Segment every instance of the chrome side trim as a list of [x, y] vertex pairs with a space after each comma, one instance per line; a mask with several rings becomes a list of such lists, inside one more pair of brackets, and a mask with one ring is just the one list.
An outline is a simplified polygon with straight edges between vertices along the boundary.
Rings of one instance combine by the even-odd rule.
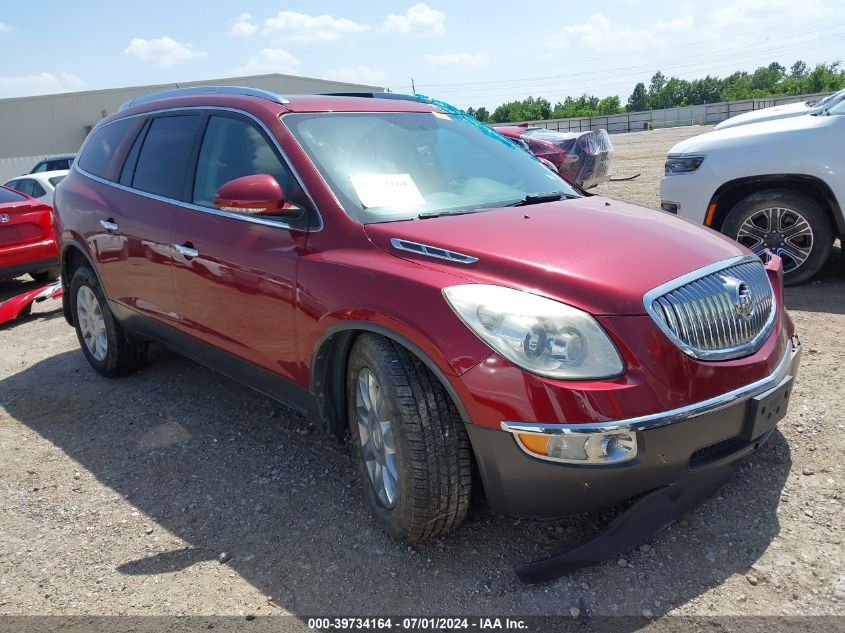
[[478, 258], [466, 255], [453, 251], [432, 246], [400, 239], [401, 238], [391, 238], [390, 243], [396, 249], [430, 257], [468, 265], [478, 262]]
[[172, 89], [144, 95], [130, 99], [122, 104], [117, 110], [120, 111], [130, 107], [162, 99], [191, 96], [215, 94], [258, 97], [282, 105], [288, 104], [289, 100], [275, 93], [265, 90], [247, 87], [233, 86], [193, 86], [189, 87]]
[[[250, 113], [240, 109], [214, 106], [186, 106], [182, 107], [165, 108], [126, 116], [103, 124], [108, 125], [131, 118], [183, 111], [205, 110], [229, 112], [246, 116], [260, 126], [279, 152], [285, 164], [290, 170], [313, 209], [318, 222], [316, 227], [306, 229], [292, 226], [282, 221], [274, 221], [263, 218], [227, 212], [157, 195], [120, 184], [89, 173], [79, 166], [79, 161], [75, 160], [71, 168], [81, 174], [103, 184], [141, 196], [181, 207], [232, 219], [285, 229], [293, 231], [312, 233], [321, 231], [324, 225], [321, 215], [317, 206], [299, 174], [290, 161], [276, 138], [262, 121]], [[93, 136], [93, 129], [81, 146], [77, 156], [82, 156], [89, 139]]]
[[749, 341], [738, 345], [714, 350], [700, 348], [678, 337], [665, 323], [654, 307], [654, 302], [667, 294], [713, 274], [744, 263], [761, 262], [757, 255], [746, 255], [723, 260], [688, 273], [659, 286], [646, 293], [643, 298], [644, 308], [655, 323], [668, 338], [686, 354], [696, 359], [708, 361], [728, 360], [755, 353], [771, 333], [778, 313], [778, 307], [774, 290], [766, 274], [767, 286], [771, 294], [771, 309], [766, 321], [757, 335]]
[[686, 420], [701, 415], [716, 412], [765, 392], [779, 385], [793, 370], [800, 357], [801, 351], [800, 342], [788, 340], [786, 352], [773, 373], [762, 379], [719, 396], [671, 410], [627, 419], [597, 423], [569, 424], [555, 424], [503, 421], [500, 429], [513, 433], [556, 434], [587, 433], [598, 433], [612, 431], [646, 431]]

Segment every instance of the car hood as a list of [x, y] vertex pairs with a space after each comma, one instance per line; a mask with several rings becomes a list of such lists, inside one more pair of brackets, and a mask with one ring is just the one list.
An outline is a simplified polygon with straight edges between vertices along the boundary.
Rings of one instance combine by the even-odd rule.
[[807, 142], [807, 134], [814, 130], [824, 133], [832, 117], [808, 115], [767, 120], [716, 130], [683, 140], [669, 150], [670, 155], [681, 154], [705, 153], [709, 151], [722, 149], [741, 150], [763, 145], [774, 147], [786, 138], [801, 134], [801, 141], [795, 140], [796, 143], [801, 142], [803, 147]]
[[760, 121], [791, 117], [807, 114], [812, 108], [805, 102], [798, 102], [770, 107], [741, 114], [730, 118], [718, 124], [715, 129], [719, 130]]
[[[366, 225], [366, 233], [377, 247], [398, 257], [451, 273], [474, 283], [491, 283], [527, 290], [548, 296], [597, 315], [644, 315], [643, 295], [648, 291], [675, 278], [718, 261], [745, 254], [747, 250], [720, 234], [667, 213], [595, 196], [529, 206], [495, 209], [472, 214]], [[477, 258], [477, 262], [468, 265], [396, 248], [392, 243], [393, 238], [447, 250]]]

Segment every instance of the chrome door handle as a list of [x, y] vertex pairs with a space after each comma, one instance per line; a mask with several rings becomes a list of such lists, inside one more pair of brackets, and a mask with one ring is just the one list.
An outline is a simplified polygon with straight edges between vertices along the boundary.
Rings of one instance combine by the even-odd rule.
[[118, 230], [118, 224], [112, 221], [108, 220], [100, 220], [100, 223], [103, 228], [108, 231], [113, 232]]
[[191, 258], [199, 256], [199, 251], [193, 247], [181, 244], [174, 245], [175, 250], [184, 256]]

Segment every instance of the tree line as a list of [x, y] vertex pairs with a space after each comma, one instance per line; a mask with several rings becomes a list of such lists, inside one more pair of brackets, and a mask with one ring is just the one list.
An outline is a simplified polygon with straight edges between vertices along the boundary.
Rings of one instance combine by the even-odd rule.
[[686, 80], [675, 77], [667, 78], [660, 70], [653, 75], [647, 88], [643, 82], [637, 83], [624, 108], [618, 95], [601, 98], [585, 94], [577, 98], [570, 97], [553, 105], [547, 99], [530, 97], [501, 104], [490, 113], [485, 107], [467, 108], [467, 113], [484, 122], [497, 123], [604, 115], [738, 100], [763, 97], [829, 92], [845, 88], [845, 72], [840, 61], [819, 64], [810, 69], [805, 62], [798, 60], [788, 69], [775, 61], [752, 72], [738, 71], [724, 78], [707, 76], [702, 79]]

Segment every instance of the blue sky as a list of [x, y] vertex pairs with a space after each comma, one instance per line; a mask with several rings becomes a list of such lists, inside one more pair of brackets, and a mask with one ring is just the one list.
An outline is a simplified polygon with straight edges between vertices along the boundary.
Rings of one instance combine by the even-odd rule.
[[490, 108], [502, 102], [531, 95], [557, 100], [587, 92], [601, 97], [617, 93], [624, 103], [637, 81], [647, 81], [656, 70], [686, 78], [753, 68], [774, 59], [788, 66], [799, 57], [810, 64], [845, 58], [845, 3], [841, 0], [714, 0], [692, 2], [652, 0], [598, 0], [582, 2], [522, 0], [506, 12], [497, 10], [494, 3], [430, 0], [424, 3], [371, 0], [367, 2], [331, 1], [262, 2], [249, 0], [221, 3], [151, 0], [140, 3], [78, 0], [74, 2], [26, 2], [0, 14], [0, 97], [18, 96], [277, 72], [385, 85], [396, 91], [409, 91], [412, 76], [418, 92], [445, 99], [462, 107], [483, 105]]

